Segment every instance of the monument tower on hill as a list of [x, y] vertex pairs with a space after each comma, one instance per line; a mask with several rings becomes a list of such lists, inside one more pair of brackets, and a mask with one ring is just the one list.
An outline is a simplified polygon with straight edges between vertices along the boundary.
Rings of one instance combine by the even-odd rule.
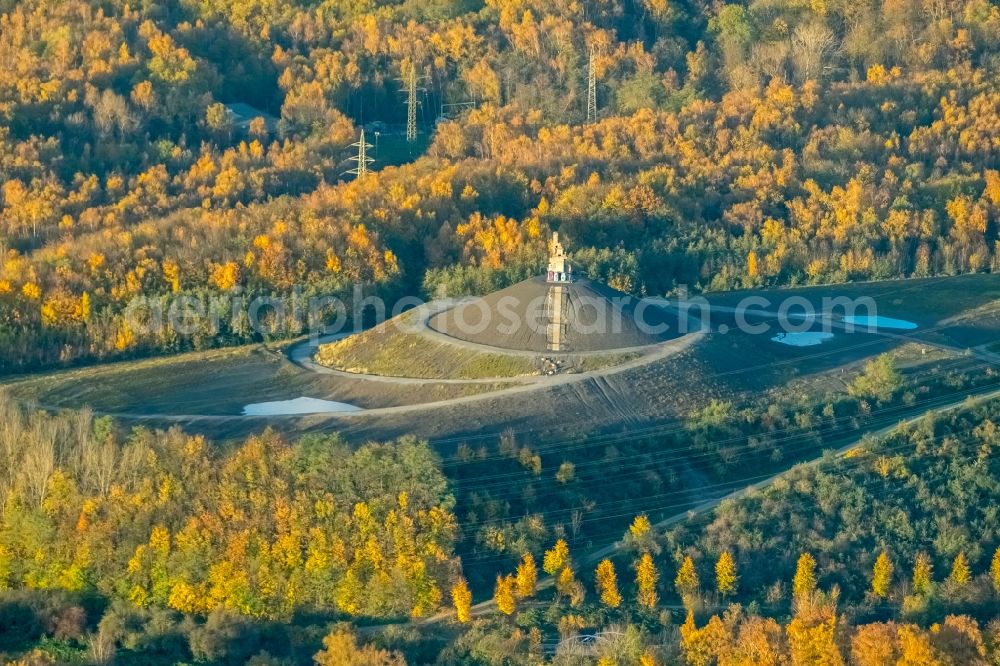
[[430, 316], [426, 323], [430, 329], [460, 340], [489, 347], [539, 353], [577, 354], [633, 348], [660, 343], [678, 336], [675, 315], [581, 275], [575, 272], [557, 233], [553, 232], [546, 274], [530, 278], [484, 296], [465, 301]]
[[572, 267], [566, 257], [564, 247], [559, 241], [558, 232], [554, 232], [551, 243], [551, 252], [549, 260], [547, 275], [547, 281], [550, 285], [546, 298], [547, 325], [546, 334], [547, 351], [554, 352], [568, 351], [567, 346], [569, 296], [565, 285], [572, 282]]
[[566, 256], [564, 246], [560, 243], [558, 232], [554, 232], [552, 237], [550, 254], [547, 275], [547, 282], [551, 283], [568, 282], [573, 282], [572, 268]]

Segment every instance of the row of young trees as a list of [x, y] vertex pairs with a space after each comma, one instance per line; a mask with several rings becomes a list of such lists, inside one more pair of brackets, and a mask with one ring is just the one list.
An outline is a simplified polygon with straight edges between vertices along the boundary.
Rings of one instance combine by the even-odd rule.
[[[783, 627], [775, 622], [751, 616], [743, 618], [739, 606], [731, 606], [722, 617], [714, 614], [703, 627], [698, 628], [692, 610], [680, 630], [682, 651], [687, 662], [693, 666], [755, 662], [803, 664], [855, 664], [859, 666], [894, 664], [988, 663], [998, 627], [995, 619], [989, 626], [989, 641], [985, 640], [976, 620], [966, 615], [950, 615], [928, 631], [913, 623], [882, 622], [849, 627], [837, 610], [838, 590], [823, 592], [817, 584], [814, 558], [807, 552], [799, 557], [793, 582], [793, 618]], [[914, 594], [929, 594], [931, 585], [929, 565], [925, 557], [918, 557], [913, 570]], [[875, 569], [872, 582], [873, 595], [886, 594], [891, 573], [888, 557], [880, 557]], [[961, 588], [969, 583], [970, 571], [961, 553], [955, 562], [948, 582]], [[994, 568], [995, 593], [1000, 594], [1000, 565]], [[994, 561], [1000, 564], [999, 548]], [[680, 582], [684, 565], [677, 576]]]
[[[635, 554], [633, 593], [622, 594], [612, 559], [601, 560], [591, 578], [598, 601], [585, 604], [585, 586], [576, 578], [568, 546], [562, 539], [545, 552], [543, 570], [554, 579], [551, 601], [534, 601], [540, 590], [534, 558], [526, 552], [515, 574], [498, 575], [493, 600], [496, 611], [531, 631], [513, 630], [511, 663], [529, 663], [543, 653], [540, 618], [531, 608], [551, 603], [544, 620], [555, 623], [560, 640], [553, 663], [577, 663], [571, 658], [592, 657], [579, 663], [616, 664], [655, 664], [686, 663], [692, 666], [755, 664], [855, 664], [859, 666], [894, 664], [989, 664], [1000, 648], [1000, 619], [994, 617], [1000, 593], [1000, 546], [994, 551], [987, 572], [974, 573], [963, 550], [955, 556], [945, 580], [935, 583], [931, 558], [923, 551], [916, 556], [909, 581], [899, 581], [891, 555], [884, 549], [874, 561], [864, 602], [884, 603], [901, 594], [900, 618], [866, 623], [873, 611], [861, 612], [855, 602], [844, 604], [838, 584], [823, 591], [815, 557], [806, 551], [798, 556], [790, 583], [789, 619], [781, 621], [783, 613], [772, 603], [755, 600], [746, 608], [731, 600], [748, 597], [740, 587], [740, 572], [736, 558], [725, 550], [712, 567], [715, 595], [705, 595], [693, 557], [683, 555], [672, 584], [686, 618], [679, 627], [671, 625], [658, 637], [648, 630], [671, 615], [661, 606], [660, 575], [653, 556], [660, 553], [662, 544], [645, 515], [636, 518], [622, 542], [625, 549]], [[452, 658], [474, 655], [483, 664], [501, 663], [483, 641], [484, 621], [472, 618], [472, 596], [463, 578], [451, 589], [457, 622], [474, 624], [456, 644]], [[963, 607], [974, 615], [951, 614], [925, 629], [930, 603], [948, 598], [953, 610]], [[578, 634], [587, 627], [597, 627], [594, 648], [580, 652]], [[985, 633], [974, 616], [988, 622]], [[932, 615], [946, 612], [946, 606], [938, 606]], [[852, 590], [846, 599], [858, 598], [858, 590]], [[725, 611], [707, 616], [713, 606]], [[614, 637], [621, 635], [631, 636], [627, 642]], [[886, 616], [885, 606], [874, 614]]]
[[[888, 551], [881, 551], [870, 573], [870, 585], [864, 596], [876, 601], [891, 599], [899, 589], [903, 591], [902, 610], [903, 615], [919, 615], [926, 611], [928, 601], [936, 591], [953, 598], [963, 594], [1000, 597], [1000, 546], [994, 552], [987, 571], [974, 575], [964, 551], [955, 556], [949, 573], [943, 581], [935, 583], [931, 558], [923, 552], [917, 554], [909, 581], [900, 580]], [[659, 586], [660, 574], [651, 553], [659, 551], [647, 516], [638, 516], [631, 525], [625, 543], [640, 553], [631, 566], [635, 573], [633, 607], [656, 612], [660, 599]], [[531, 600], [538, 590], [538, 570], [533, 555], [528, 552], [523, 555], [515, 574], [498, 575], [493, 596], [493, 604], [499, 612], [509, 616], [516, 612], [519, 600]], [[575, 575], [567, 543], [561, 539], [545, 553], [543, 571], [552, 578], [557, 598], [565, 597], [573, 608], [581, 606], [586, 596], [585, 588]], [[692, 556], [684, 556], [673, 581], [673, 590], [690, 613], [703, 611], [708, 599]], [[715, 603], [734, 597], [739, 593], [739, 572], [736, 560], [729, 551], [723, 551], [712, 569]], [[602, 605], [611, 610], [621, 608], [623, 600], [614, 563], [611, 559], [602, 559], [592, 577], [595, 590]], [[809, 553], [802, 553], [798, 559], [792, 586], [792, 601], [816, 590], [816, 559]], [[457, 621], [465, 623], [472, 619], [472, 594], [465, 579], [460, 577], [451, 590], [451, 599]]]
[[[643, 554], [636, 563], [635, 597], [622, 597], [611, 560], [602, 560], [593, 576], [602, 611], [581, 609], [581, 600], [568, 595], [570, 609], [559, 611], [558, 581], [556, 596], [544, 618], [558, 621], [558, 647], [546, 651], [536, 614], [524, 609], [512, 624], [489, 625], [477, 619], [437, 663], [518, 664], [540, 663], [656, 666], [681, 663], [698, 666], [853, 664], [857, 666], [974, 664], [986, 666], [1000, 654], [1000, 619], [988, 615], [985, 626], [971, 616], [951, 614], [929, 627], [910, 621], [857, 622], [838, 609], [839, 589], [822, 590], [817, 581], [816, 561], [809, 553], [801, 553], [791, 582], [792, 602], [789, 615], [784, 617], [753, 604], [746, 608], [737, 603], [720, 604], [725, 611], [698, 621], [703, 611], [689, 605], [698, 593], [697, 574], [689, 557], [679, 566], [673, 586], [685, 601], [684, 620], [679, 627], [670, 623], [666, 612], [657, 619], [658, 599], [655, 589], [658, 575], [648, 552]], [[497, 610], [511, 617], [521, 600], [528, 604], [535, 589], [522, 589], [523, 572], [520, 568], [516, 577], [498, 578], [495, 600]], [[731, 556], [722, 556], [714, 569], [720, 597], [732, 595], [738, 576]], [[453, 592], [458, 621], [469, 623], [466, 589], [461, 581]], [[918, 558], [913, 571], [914, 588], [922, 586], [927, 595], [931, 584], [926, 562]], [[969, 585], [968, 565], [959, 557], [948, 579], [955, 586]], [[490, 631], [504, 632], [514, 632], [501, 653], [486, 639]], [[885, 559], [871, 578], [874, 595], [886, 578]], [[566, 555], [565, 545], [559, 543], [546, 554], [546, 561]], [[1000, 598], [1000, 565], [993, 570], [995, 593]], [[586, 629], [590, 643], [581, 643], [579, 636]], [[543, 653], [553, 654], [551, 662], [543, 661]]]

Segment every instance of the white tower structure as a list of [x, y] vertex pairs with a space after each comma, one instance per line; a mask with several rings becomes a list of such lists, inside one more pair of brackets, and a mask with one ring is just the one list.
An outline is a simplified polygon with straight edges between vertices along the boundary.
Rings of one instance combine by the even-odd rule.
[[558, 232], [554, 232], [550, 247], [550, 254], [547, 273], [547, 282], [552, 283], [559, 283], [572, 282], [573, 278], [572, 271], [572, 267], [566, 255], [564, 247], [560, 242]]
[[547, 281], [550, 285], [546, 297], [546, 309], [548, 317], [547, 326], [547, 350], [553, 352], [567, 352], [567, 335], [569, 320], [569, 285], [573, 279], [571, 266], [566, 256], [565, 249], [559, 241], [558, 233], [554, 232], [552, 237], [547, 274]]

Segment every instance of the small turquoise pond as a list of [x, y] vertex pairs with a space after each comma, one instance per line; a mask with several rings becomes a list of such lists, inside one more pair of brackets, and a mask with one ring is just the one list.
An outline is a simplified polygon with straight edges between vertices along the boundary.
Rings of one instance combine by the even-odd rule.
[[834, 337], [834, 334], [829, 332], [810, 332], [787, 332], [780, 333], [771, 338], [772, 341], [791, 346], [800, 347], [814, 346], [821, 344], [825, 341]]
[[327, 413], [342, 413], [362, 411], [362, 408], [346, 403], [303, 397], [291, 400], [256, 403], [246, 405], [243, 410], [243, 416], [273, 416]]
[[847, 316], [842, 320], [846, 323], [874, 329], [882, 328], [900, 330], [913, 330], [918, 327], [916, 323], [904, 320], [881, 316]]

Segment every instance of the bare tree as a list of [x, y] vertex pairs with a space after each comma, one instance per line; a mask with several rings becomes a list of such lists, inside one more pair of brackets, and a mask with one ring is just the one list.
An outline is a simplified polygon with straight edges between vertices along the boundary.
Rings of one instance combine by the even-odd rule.
[[831, 61], [837, 50], [838, 45], [835, 35], [825, 26], [819, 23], [811, 23], [798, 26], [792, 36], [792, 56], [799, 83], [808, 80], [819, 80], [824, 72], [831, 68]]
[[24, 435], [25, 428], [23, 411], [10, 398], [6, 391], [0, 393], [0, 516], [7, 505], [7, 500], [14, 487], [26, 443]]
[[110, 431], [99, 437], [95, 435], [93, 415], [88, 409], [53, 415], [37, 410], [34, 406], [21, 406], [7, 393], [0, 391], [0, 516], [12, 496], [16, 495], [31, 505], [40, 506], [45, 499], [50, 481], [57, 468], [65, 469], [75, 478], [80, 479], [84, 490], [105, 496], [121, 472], [122, 455]]
[[109, 135], [112, 129], [118, 129], [119, 135], [123, 136], [137, 127], [138, 123], [124, 98], [110, 90], [106, 90], [98, 96], [95, 92], [87, 95], [86, 100], [92, 107], [95, 126], [102, 135]]
[[49, 482], [56, 468], [56, 441], [58, 426], [52, 422], [38, 418], [34, 418], [30, 432], [26, 434], [30, 439], [30, 444], [24, 453], [20, 471], [20, 484], [23, 488], [26, 500], [34, 507], [40, 507], [45, 498]]
[[91, 662], [97, 666], [104, 666], [114, 663], [116, 651], [115, 639], [107, 624], [102, 622], [99, 627], [97, 632], [88, 636], [87, 640]]
[[140, 438], [135, 438], [123, 448], [119, 464], [119, 479], [126, 489], [131, 491], [138, 487], [141, 479], [144, 465], [150, 453], [150, 447]]
[[102, 497], [107, 496], [118, 472], [119, 449], [110, 430], [98, 436], [94, 431], [94, 422], [90, 411], [78, 413], [76, 424], [76, 437], [79, 450], [79, 476], [86, 489]]
[[761, 44], [753, 47], [750, 58], [751, 65], [755, 71], [764, 77], [765, 83], [776, 78], [782, 81], [787, 80], [787, 65], [789, 54], [789, 46], [786, 41]]
[[578, 537], [583, 524], [584, 514], [583, 509], [577, 508], [572, 511], [571, 516], [571, 527], [572, 539], [575, 543]]

